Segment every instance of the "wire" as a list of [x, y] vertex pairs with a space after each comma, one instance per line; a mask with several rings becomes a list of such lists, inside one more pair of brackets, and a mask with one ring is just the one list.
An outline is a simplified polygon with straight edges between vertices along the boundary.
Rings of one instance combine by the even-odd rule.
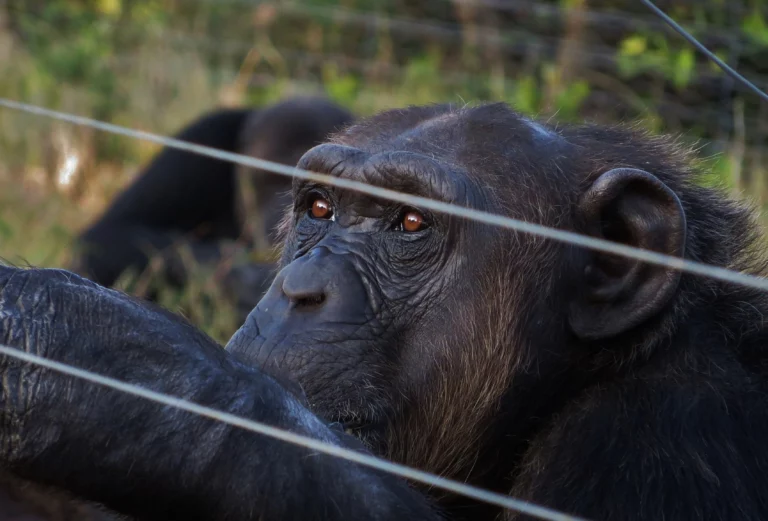
[[171, 138], [57, 111], [0, 97], [0, 106], [90, 127], [110, 133], [149, 141], [161, 145], [279, 174], [329, 185], [362, 193], [378, 198], [398, 202], [402, 204], [425, 208], [450, 215], [583, 247], [671, 268], [753, 288], [768, 291], [768, 279], [634, 247], [610, 241], [511, 218], [457, 205], [387, 189], [361, 182], [312, 172], [262, 159], [224, 151]]
[[[246, 51], [253, 48], [254, 42], [241, 39], [223, 39], [209, 36], [186, 33], [182, 31], [174, 31], [161, 38], [161, 41], [177, 42], [187, 46], [203, 47], [207, 50], [214, 49], [218, 52], [226, 52], [233, 53]], [[509, 43], [504, 48], [513, 54], [524, 55], [526, 51], [533, 50], [554, 53], [559, 45], [566, 41], [561, 37], [554, 37], [542, 36], [528, 31], [516, 30], [505, 30], [504, 35], [505, 40], [510, 36], [518, 36], [523, 39], [524, 45]], [[614, 52], [604, 45], [591, 44], [576, 53], [588, 64], [596, 64], [603, 63], [617, 67], [618, 61]], [[359, 63], [358, 67], [373, 67], [368, 60], [359, 59], [345, 54], [327, 54], [316, 52], [310, 52], [279, 46], [275, 46], [276, 50], [284, 54], [305, 55], [316, 55], [323, 56], [326, 60], [342, 58], [347, 61]], [[451, 72], [452, 77], [464, 79], [486, 79], [486, 77], [476, 73]], [[713, 77], [704, 66], [698, 66], [694, 71], [698, 77], [709, 78]], [[402, 74], [407, 68], [400, 66], [389, 64], [389, 68]], [[757, 76], [753, 75], [757, 81], [768, 84], [768, 76], [761, 75]]]
[[582, 521], [582, 519], [562, 513], [505, 495], [488, 491], [383, 459], [346, 449], [228, 413], [108, 377], [89, 371], [24, 352], [8, 346], [0, 345], [0, 354], [68, 375], [161, 404], [179, 409], [253, 432], [379, 470], [494, 505], [550, 521]]
[[[456, 28], [456, 32], [461, 32], [461, 24], [430, 17], [411, 18], [383, 15], [369, 9], [361, 10], [336, 5], [332, 6], [324, 6], [310, 5], [305, 2], [283, 1], [272, 4], [275, 9], [292, 11], [300, 14], [308, 12], [328, 18], [340, 19], [347, 18], [350, 13], [362, 17], [361, 20], [375, 20], [383, 18], [389, 21], [404, 22], [401, 28], [416, 35], [419, 24], [429, 27], [435, 24]], [[527, 0], [438, 0], [450, 7], [456, 4], [488, 8], [501, 12], [514, 13], [532, 11], [535, 15], [568, 17], [577, 9]], [[613, 12], [590, 9], [579, 10], [580, 15], [584, 16], [587, 21], [600, 27], [610, 26], [614, 28], [617, 23], [624, 23], [633, 25], [642, 24], [653, 29], [660, 29], [665, 25], [651, 16], [643, 16], [629, 11]], [[739, 38], [734, 32], [715, 27], [706, 27], [707, 36], [714, 36], [727, 41]], [[257, 7], [261, 0], [215, 0], [223, 4], [238, 4], [250, 7]], [[496, 28], [491, 26], [478, 26], [477, 29], [481, 32]], [[214, 3], [214, 0], [186, 0], [198, 3]]]
[[710, 51], [676, 22], [649, 0], [639, 0], [663, 20], [679, 34], [701, 52], [709, 59], [716, 64], [740, 84], [755, 93], [764, 101], [768, 102], [768, 94], [759, 89], [756, 85], [744, 77], [724, 62], [712, 52]]
[[[408, 67], [390, 64], [384, 66], [346, 54], [314, 52], [295, 48], [277, 46], [273, 47], [282, 57], [295, 62], [307, 62], [313, 65], [322, 65], [332, 62], [346, 69], [365, 74], [373, 70], [384, 70], [390, 81], [401, 81], [408, 73]], [[223, 40], [201, 35], [192, 35], [177, 31], [163, 37], [159, 41], [173, 45], [175, 49], [203, 49], [207, 52], [213, 50], [220, 55], [233, 56], [253, 48], [253, 44], [242, 40]], [[677, 117], [708, 121], [719, 116], [721, 111], [706, 107], [691, 107], [663, 96], [658, 102], [663, 106], [659, 113], [671, 113]], [[442, 83], [447, 86], [458, 87], [490, 81], [489, 76], [451, 71], [440, 71]], [[130, 60], [139, 60], [144, 57], [139, 54], [124, 54], [106, 58], [116, 63], [130, 63]], [[702, 145], [720, 144], [717, 139], [696, 139]], [[650, 103], [643, 102], [643, 107], [634, 109], [639, 113], [643, 114], [650, 111]], [[753, 127], [759, 122], [759, 117], [748, 117], [745, 122]], [[322, 86], [321, 82], [314, 82], [314, 86]], [[626, 101], [622, 96], [618, 102]], [[228, 70], [223, 67], [215, 70]], [[236, 72], [240, 69], [231, 69]]]

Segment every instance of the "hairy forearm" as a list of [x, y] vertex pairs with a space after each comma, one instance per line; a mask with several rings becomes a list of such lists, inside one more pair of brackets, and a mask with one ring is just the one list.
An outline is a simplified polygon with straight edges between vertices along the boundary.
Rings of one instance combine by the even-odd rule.
[[[231, 426], [8, 358], [0, 358], [3, 385], [0, 389], [0, 466], [32, 481], [50, 484], [114, 509], [149, 520], [175, 518], [200, 519], [430, 519], [433, 515], [426, 500], [399, 480], [356, 465]], [[209, 407], [338, 445], [345, 435], [330, 429], [274, 380], [256, 370], [238, 364], [219, 346], [180, 320], [113, 293], [76, 284], [41, 284], [32, 274], [19, 272], [15, 279], [0, 280], [0, 343]], [[46, 301], [57, 302], [60, 292], [67, 294], [65, 320], [59, 305], [49, 306]], [[87, 314], [101, 313], [96, 325]]]
[[[37, 374], [42, 392], [35, 400], [35, 408], [22, 420], [20, 433], [23, 440], [7, 464], [23, 477], [64, 488], [84, 498], [101, 502], [112, 508], [148, 519], [165, 519], [180, 516], [193, 519], [283, 519], [288, 516], [304, 519], [425, 519], [428, 512], [426, 501], [394, 478], [377, 474], [369, 469], [218, 422], [79, 381], [55, 373], [43, 372]], [[193, 391], [174, 384], [173, 378], [145, 385], [159, 391], [338, 445], [339, 436], [263, 375], [254, 381], [221, 369], [219, 373], [204, 370], [206, 379]], [[184, 375], [196, 375], [189, 365], [178, 368]]]

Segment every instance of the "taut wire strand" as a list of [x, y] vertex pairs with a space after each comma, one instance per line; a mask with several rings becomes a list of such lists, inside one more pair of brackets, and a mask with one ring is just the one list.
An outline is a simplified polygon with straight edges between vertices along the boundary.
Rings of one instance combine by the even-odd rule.
[[768, 95], [754, 84], [729, 66], [697, 40], [681, 26], [649, 0], [639, 0], [670, 26], [675, 31], [709, 59], [717, 65], [735, 80], [759, 96], [764, 101], [768, 102]]
[[84, 380], [161, 404], [179, 409], [253, 432], [349, 461], [481, 501], [549, 521], [585, 521], [585, 520], [505, 495], [492, 492], [383, 459], [339, 447], [262, 423], [194, 403], [186, 400], [161, 393], [69, 365], [58, 362], [0, 344], [0, 354]]
[[186, 151], [284, 175], [312, 181], [358, 192], [374, 197], [416, 207], [424, 208], [454, 216], [591, 249], [625, 257], [752, 288], [768, 291], [768, 279], [761, 277], [643, 249], [516, 219], [392, 190], [352, 180], [312, 172], [262, 159], [229, 152], [147, 132], [132, 129], [84, 117], [57, 111], [0, 97], [0, 106], [90, 127], [110, 133], [148, 141], [167, 147]]

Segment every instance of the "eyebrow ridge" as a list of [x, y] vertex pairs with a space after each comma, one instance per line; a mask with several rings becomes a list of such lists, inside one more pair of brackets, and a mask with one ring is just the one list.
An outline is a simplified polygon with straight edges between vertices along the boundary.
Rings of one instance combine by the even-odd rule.
[[363, 177], [363, 181], [412, 194], [449, 203], [457, 203], [463, 190], [463, 183], [444, 166], [437, 161], [424, 155], [405, 151], [394, 151], [381, 153], [370, 156], [359, 171], [359, 175]]

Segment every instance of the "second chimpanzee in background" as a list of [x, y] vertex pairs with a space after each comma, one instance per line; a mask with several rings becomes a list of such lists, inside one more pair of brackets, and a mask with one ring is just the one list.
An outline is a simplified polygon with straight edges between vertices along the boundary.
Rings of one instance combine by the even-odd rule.
[[[248, 247], [263, 251], [273, 245], [272, 232], [290, 198], [291, 178], [242, 166], [230, 162], [171, 148], [164, 148], [129, 187], [119, 194], [102, 215], [79, 236], [78, 251], [71, 268], [103, 286], [112, 286], [128, 268], [141, 272], [147, 268], [153, 253], [161, 253], [164, 263], [161, 279], [176, 288], [186, 284], [187, 273], [176, 247], [187, 247], [198, 263], [214, 263], [221, 258], [222, 241], [241, 241]], [[182, 140], [235, 153], [241, 153], [292, 166], [308, 150], [353, 120], [352, 113], [323, 98], [303, 97], [290, 99], [261, 109], [245, 108], [217, 110], [204, 115], [180, 131], [175, 137]], [[268, 286], [272, 275], [271, 264], [254, 264], [231, 269], [224, 282], [245, 316]]]

